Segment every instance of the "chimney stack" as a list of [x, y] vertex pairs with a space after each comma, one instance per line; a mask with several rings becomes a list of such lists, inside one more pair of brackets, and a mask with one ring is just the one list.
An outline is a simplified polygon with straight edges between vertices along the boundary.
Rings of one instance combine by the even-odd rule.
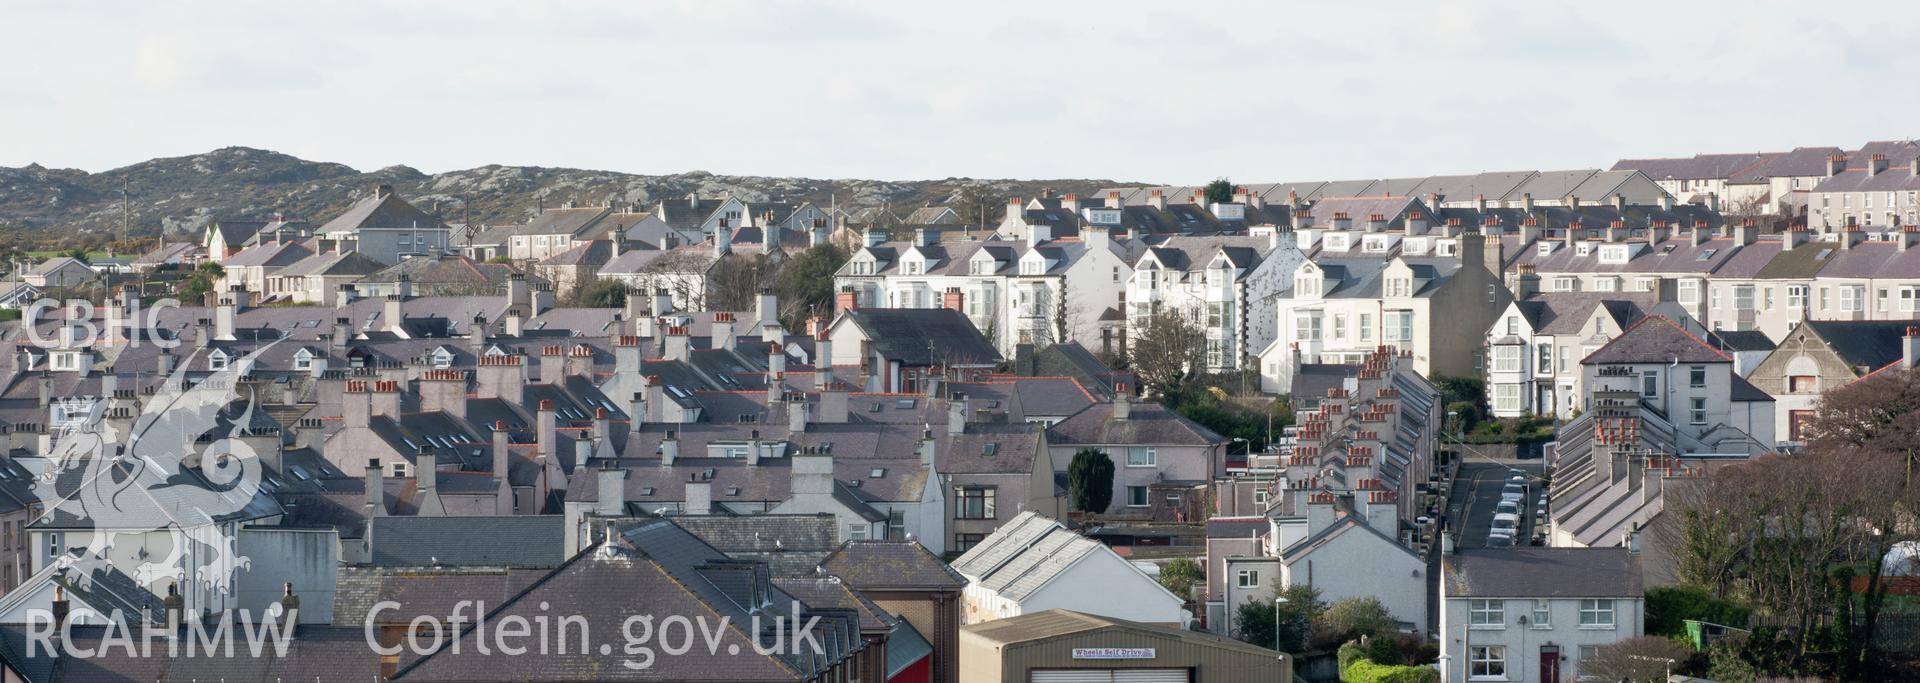
[[1885, 154], [1874, 154], [1870, 157], [1867, 171], [1869, 176], [1877, 175], [1887, 169], [1889, 164], [1888, 159]]
[[384, 469], [380, 458], [371, 458], [367, 460], [364, 478], [366, 499], [367, 517], [382, 516], [387, 514], [384, 498]]
[[1845, 171], [1847, 159], [1845, 155], [1840, 153], [1836, 153], [1829, 156], [1826, 169], [1827, 171], [1826, 176], [1831, 177], [1839, 174]]
[[1916, 363], [1920, 363], [1920, 326], [1908, 326], [1902, 339], [1902, 363], [1904, 368], [1911, 369], [1915, 367]]
[[617, 467], [613, 462], [608, 461], [596, 472], [597, 484], [597, 494], [595, 504], [595, 514], [604, 517], [625, 517], [624, 483], [626, 471]]

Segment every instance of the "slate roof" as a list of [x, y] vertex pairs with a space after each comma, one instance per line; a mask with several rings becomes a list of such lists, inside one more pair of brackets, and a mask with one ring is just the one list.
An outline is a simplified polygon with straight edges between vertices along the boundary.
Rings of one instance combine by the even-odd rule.
[[1716, 331], [1711, 334], [1716, 341], [1719, 348], [1729, 351], [1741, 352], [1752, 351], [1772, 351], [1776, 346], [1765, 333], [1755, 330], [1745, 331]]
[[446, 228], [439, 219], [419, 209], [390, 191], [383, 196], [378, 193], [360, 201], [343, 213], [322, 226], [317, 233], [356, 232], [365, 229], [408, 229], [431, 230]]
[[1733, 183], [1760, 183], [1774, 177], [1820, 177], [1826, 174], [1826, 162], [1832, 155], [1843, 151], [1836, 147], [1800, 147], [1788, 152], [1773, 155], [1763, 163], [1737, 172], [1729, 180]]
[[1870, 371], [1879, 369], [1903, 358], [1902, 345], [1906, 327], [1917, 323], [1909, 320], [1867, 321], [1835, 321], [1807, 320], [1802, 323], [1824, 342], [1844, 362], [1851, 368], [1866, 368]]
[[1213, 517], [1206, 521], [1206, 536], [1211, 539], [1243, 539], [1259, 537], [1265, 537], [1271, 528], [1269, 518], [1258, 516], [1251, 517]]
[[1002, 359], [998, 349], [960, 312], [944, 308], [930, 309], [863, 309], [848, 310], [845, 315], [861, 328], [877, 353], [910, 366], [995, 364]]
[[893, 680], [907, 668], [932, 654], [934, 649], [929, 641], [905, 618], [895, 620], [894, 627], [887, 641], [886, 658], [886, 680]]
[[1615, 338], [1582, 360], [1581, 364], [1666, 363], [1675, 359], [1683, 363], [1708, 363], [1731, 362], [1731, 358], [1697, 336], [1681, 327], [1679, 323], [1663, 315], [1652, 315], [1644, 318]]
[[404, 273], [415, 287], [441, 285], [463, 285], [503, 287], [516, 269], [510, 265], [479, 262], [467, 257], [455, 254], [443, 254], [438, 258], [413, 257], [371, 274], [361, 281], [366, 282], [394, 282]]
[[379, 602], [398, 603], [397, 609], [381, 612], [380, 617], [385, 623], [409, 623], [415, 616], [428, 615], [444, 619], [461, 601], [484, 601], [490, 605], [500, 604], [548, 574], [552, 568], [517, 568], [478, 566], [389, 566], [341, 565], [336, 573], [333, 623], [363, 625]]
[[427, 516], [379, 516], [372, 520], [372, 543], [370, 563], [379, 566], [471, 566], [556, 567], [563, 561], [564, 518], [558, 515], [515, 515], [511, 516], [451, 517]]
[[311, 250], [295, 242], [275, 242], [246, 248], [224, 260], [222, 265], [227, 268], [262, 266], [269, 267], [283, 267], [288, 266], [313, 255]]
[[1085, 409], [1053, 425], [1048, 431], [1050, 444], [1059, 445], [1089, 444], [1178, 445], [1202, 446], [1223, 443], [1226, 438], [1155, 402], [1133, 402], [1126, 420], [1114, 419], [1114, 402], [1092, 404]]
[[823, 561], [821, 566], [827, 572], [845, 579], [858, 590], [866, 591], [946, 589], [958, 589], [967, 583], [966, 579], [916, 541], [864, 540], [849, 540]]
[[1644, 597], [1639, 559], [1624, 548], [1575, 548], [1517, 547], [1511, 548], [1462, 549], [1455, 554], [1444, 556], [1444, 572], [1448, 597], [1568, 598]]
[[766, 563], [775, 577], [810, 576], [837, 547], [838, 523], [836, 517], [826, 514], [808, 515], [761, 514], [748, 516], [709, 516], [687, 515], [672, 517], [671, 521], [729, 557]]

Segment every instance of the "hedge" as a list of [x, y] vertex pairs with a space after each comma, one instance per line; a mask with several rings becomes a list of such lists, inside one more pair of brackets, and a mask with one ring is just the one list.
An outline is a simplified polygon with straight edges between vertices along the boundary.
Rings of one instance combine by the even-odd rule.
[[1377, 664], [1369, 660], [1359, 659], [1341, 671], [1341, 680], [1346, 683], [1439, 683], [1440, 677], [1438, 670], [1430, 666], [1401, 666]]

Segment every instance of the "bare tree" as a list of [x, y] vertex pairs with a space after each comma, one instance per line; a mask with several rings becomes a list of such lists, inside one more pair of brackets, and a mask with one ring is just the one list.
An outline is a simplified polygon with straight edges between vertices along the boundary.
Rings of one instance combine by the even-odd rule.
[[1170, 308], [1157, 309], [1147, 318], [1147, 322], [1129, 344], [1129, 363], [1143, 385], [1162, 395], [1176, 389], [1194, 374], [1205, 368], [1205, 334], [1181, 312]]
[[1672, 671], [1691, 657], [1692, 653], [1687, 647], [1671, 639], [1657, 636], [1638, 636], [1609, 645], [1599, 647], [1594, 656], [1580, 663], [1582, 676], [1604, 681], [1665, 682]]
[[762, 292], [770, 289], [777, 279], [778, 266], [765, 255], [730, 254], [719, 259], [708, 273], [708, 302], [712, 310], [725, 311], [750, 311], [755, 304], [755, 298]]
[[679, 305], [688, 310], [707, 310], [707, 281], [716, 261], [708, 254], [698, 250], [685, 249], [669, 251], [656, 258], [639, 269], [639, 286], [648, 291], [665, 290]]

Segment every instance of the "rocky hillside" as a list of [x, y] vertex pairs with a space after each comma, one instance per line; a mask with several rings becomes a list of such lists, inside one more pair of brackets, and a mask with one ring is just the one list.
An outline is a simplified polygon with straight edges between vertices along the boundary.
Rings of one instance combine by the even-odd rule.
[[329, 219], [380, 184], [389, 184], [423, 209], [436, 210], [449, 222], [520, 222], [542, 205], [619, 203], [649, 206], [662, 199], [682, 197], [692, 192], [711, 197], [729, 193], [753, 200], [781, 199], [826, 202], [836, 198], [842, 208], [890, 206], [902, 214], [928, 202], [947, 203], [965, 186], [985, 185], [995, 197], [1038, 195], [1043, 189], [1088, 194], [1100, 187], [1124, 184], [1108, 180], [994, 180], [955, 178], [927, 181], [835, 180], [715, 175], [699, 171], [669, 175], [639, 175], [597, 170], [493, 165], [429, 175], [403, 165], [363, 172], [341, 164], [309, 161], [271, 151], [233, 146], [194, 156], [156, 159], [100, 173], [38, 166], [0, 167], [0, 231], [13, 238], [103, 241], [117, 234], [124, 222], [137, 237], [165, 230], [168, 235], [195, 234], [215, 219], [259, 219], [277, 212], [318, 223]]

